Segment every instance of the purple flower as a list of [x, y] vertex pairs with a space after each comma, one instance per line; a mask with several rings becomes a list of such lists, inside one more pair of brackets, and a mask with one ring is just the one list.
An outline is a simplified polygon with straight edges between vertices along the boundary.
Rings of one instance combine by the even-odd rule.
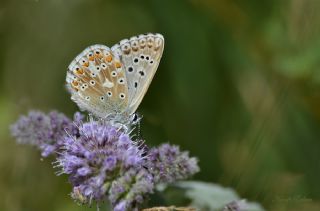
[[80, 122], [83, 118], [79, 112], [74, 115], [75, 122], [74, 122], [61, 113], [53, 111], [48, 114], [42, 112], [36, 111], [31, 111], [27, 116], [23, 116], [14, 124], [10, 126], [12, 136], [16, 138], [18, 143], [25, 144], [33, 145], [39, 148], [43, 157], [46, 157], [56, 152], [60, 147], [63, 143], [64, 138], [68, 133], [72, 135], [77, 135], [78, 131], [76, 124]]
[[93, 121], [86, 123], [82, 123], [83, 117], [80, 113], [75, 113], [73, 122], [63, 114], [54, 111], [47, 114], [40, 112], [33, 111], [26, 116], [22, 116], [11, 128], [12, 135], [16, 138], [19, 143], [33, 145], [39, 148], [42, 152], [42, 156], [46, 157], [52, 154], [57, 156], [56, 166], [61, 168], [60, 174], [68, 174], [73, 188], [71, 195], [73, 199], [83, 204], [91, 204], [93, 201], [100, 202], [108, 199], [114, 210], [120, 211], [131, 210], [139, 210], [139, 206], [145, 201], [150, 193], [153, 193], [154, 187], [159, 183], [171, 183], [181, 179], [186, 179], [199, 171], [196, 158], [189, 157], [188, 152], [181, 152], [178, 146], [174, 146], [165, 144], [149, 149], [143, 141], [133, 141], [127, 133], [119, 127], [105, 121]]
[[191, 176], [199, 171], [198, 162], [197, 158], [190, 158], [188, 152], [181, 152], [178, 146], [171, 145], [167, 144], [163, 144], [158, 147], [151, 148], [148, 153], [146, 161], [146, 165], [149, 171], [154, 178], [154, 183], [171, 183], [177, 180], [185, 179]]
[[145, 161], [143, 155], [144, 151], [131, 140], [128, 134], [113, 126], [97, 122], [84, 123], [79, 128], [79, 135], [65, 138], [64, 145], [64, 149], [57, 159], [59, 165], [62, 169], [62, 173], [69, 174], [70, 181], [74, 187], [72, 197], [81, 203], [91, 203], [93, 200], [99, 202], [108, 198], [115, 210], [124, 210], [133, 209], [139, 204], [143, 202], [147, 193], [151, 193], [154, 187], [152, 175], [143, 168]]
[[125, 198], [126, 206], [131, 205], [127, 208], [130, 210], [137, 209], [136, 205], [143, 203], [147, 197], [149, 193], [152, 193], [154, 188], [153, 177], [148, 171], [143, 168], [137, 169], [131, 168], [122, 175], [113, 181], [110, 188], [109, 193], [109, 199], [111, 203], [115, 207], [123, 207], [124, 203], [123, 198]]

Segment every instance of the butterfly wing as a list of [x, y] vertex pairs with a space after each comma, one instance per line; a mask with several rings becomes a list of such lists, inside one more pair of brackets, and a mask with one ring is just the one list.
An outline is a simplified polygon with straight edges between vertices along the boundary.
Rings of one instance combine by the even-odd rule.
[[127, 112], [130, 114], [134, 113], [141, 102], [153, 78], [158, 66], [163, 53], [164, 45], [164, 39], [162, 35], [158, 34], [147, 34], [133, 37], [129, 39], [122, 40], [119, 44], [114, 45], [111, 49], [114, 54], [118, 55], [124, 67], [127, 81], [128, 89], [128, 105]]
[[75, 58], [69, 66], [66, 81], [66, 85], [72, 96], [71, 98], [82, 110], [86, 110], [92, 113], [98, 117], [105, 117], [113, 113], [122, 113], [128, 106], [128, 93], [127, 84], [124, 66], [122, 64], [119, 57], [112, 52], [107, 46], [101, 45], [94, 45], [87, 48]]

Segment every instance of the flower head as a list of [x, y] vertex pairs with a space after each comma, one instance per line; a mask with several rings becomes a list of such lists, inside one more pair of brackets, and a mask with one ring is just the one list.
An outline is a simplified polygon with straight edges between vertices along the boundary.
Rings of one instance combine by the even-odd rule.
[[[10, 126], [12, 136], [13, 136], [17, 139], [18, 143], [27, 144], [33, 145], [38, 147], [42, 151], [41, 156], [46, 157], [56, 152], [60, 147], [63, 143], [63, 140], [67, 133], [74, 135], [78, 134], [78, 130], [75, 123], [63, 114], [55, 111], [53, 111], [47, 114], [37, 111], [31, 111], [27, 116], [23, 116], [14, 124]], [[75, 113], [74, 118], [75, 122], [79, 122], [83, 118], [80, 113]]]
[[143, 168], [144, 160], [143, 153], [145, 152], [131, 140], [128, 134], [113, 126], [92, 121], [93, 122], [85, 123], [79, 127], [79, 136], [75, 137], [71, 136], [65, 139], [64, 146], [64, 150], [58, 158], [58, 164], [62, 169], [61, 173], [70, 174], [70, 181], [74, 187], [72, 197], [78, 201], [84, 203], [91, 203], [93, 199], [98, 202], [104, 200], [108, 194], [109, 199], [115, 210], [124, 210], [131, 209], [138, 204], [143, 202], [144, 195], [153, 191], [153, 180], [151, 175]]
[[167, 144], [163, 144], [158, 147], [151, 148], [148, 153], [147, 165], [149, 172], [153, 175], [155, 183], [171, 183], [177, 180], [185, 179], [198, 172], [199, 171], [198, 162], [197, 158], [190, 158], [189, 153], [185, 151], [181, 152], [178, 146], [171, 145]]

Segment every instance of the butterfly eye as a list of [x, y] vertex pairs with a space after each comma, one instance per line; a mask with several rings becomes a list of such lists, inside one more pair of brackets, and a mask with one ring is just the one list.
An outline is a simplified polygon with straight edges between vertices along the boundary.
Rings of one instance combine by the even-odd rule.
[[137, 40], [133, 40], [132, 42], [131, 40], [131, 46], [133, 50], [133, 51], [137, 51], [139, 49], [139, 45]]
[[129, 54], [131, 49], [129, 44], [127, 43], [121, 46], [121, 50], [126, 54]]
[[125, 94], [124, 93], [120, 93], [119, 96], [120, 99], [125, 99]]
[[124, 78], [119, 78], [118, 80], [118, 84], [124, 84]]
[[117, 76], [117, 72], [116, 71], [112, 71], [111, 74], [112, 77], [116, 77]]
[[152, 47], [154, 42], [154, 38], [152, 37], [148, 37], [147, 40], [147, 44], [150, 49]]

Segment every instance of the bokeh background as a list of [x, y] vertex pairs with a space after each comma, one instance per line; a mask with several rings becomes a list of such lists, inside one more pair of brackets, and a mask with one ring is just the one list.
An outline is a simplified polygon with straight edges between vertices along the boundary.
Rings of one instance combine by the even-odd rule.
[[158, 32], [164, 35], [166, 42], [163, 58], [153, 82], [138, 111], [143, 115], [142, 130], [143, 136], [151, 146], [167, 141], [178, 145], [200, 159], [201, 172], [193, 179], [217, 183], [234, 189], [244, 198], [261, 203], [268, 210], [320, 210], [320, 11], [320, 2], [316, 0], [143, 0], [0, 0], [0, 210], [17, 211], [47, 211], [96, 210], [76, 205], [68, 196], [71, 187], [64, 176], [57, 177], [51, 163], [52, 159], [40, 160], [39, 152], [29, 147], [17, 145], [10, 136], [8, 128], [18, 117], [31, 109], [39, 109], [45, 111], [56, 109], [71, 116], [77, 109], [64, 87], [67, 66], [76, 55], [89, 45], [99, 43], [110, 46], [124, 38], [147, 32]]

